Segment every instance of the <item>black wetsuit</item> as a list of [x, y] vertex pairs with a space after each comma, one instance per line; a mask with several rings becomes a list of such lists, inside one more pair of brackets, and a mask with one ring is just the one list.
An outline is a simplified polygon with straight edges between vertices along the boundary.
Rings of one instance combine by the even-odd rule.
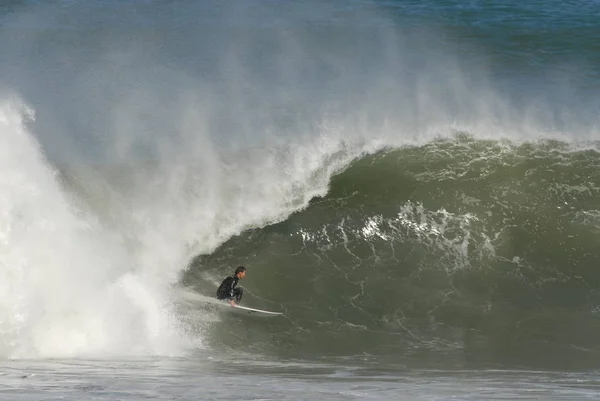
[[230, 300], [235, 299], [235, 302], [239, 304], [242, 298], [243, 292], [242, 288], [236, 286], [238, 285], [239, 278], [235, 276], [231, 276], [224, 279], [217, 291], [217, 298], [220, 300]]

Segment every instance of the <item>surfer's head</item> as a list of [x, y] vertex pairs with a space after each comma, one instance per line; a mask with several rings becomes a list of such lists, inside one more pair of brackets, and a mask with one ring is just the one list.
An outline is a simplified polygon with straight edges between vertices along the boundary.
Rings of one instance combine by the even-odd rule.
[[240, 266], [236, 268], [234, 275], [239, 278], [241, 279], [245, 277], [246, 271], [246, 267], [242, 266]]

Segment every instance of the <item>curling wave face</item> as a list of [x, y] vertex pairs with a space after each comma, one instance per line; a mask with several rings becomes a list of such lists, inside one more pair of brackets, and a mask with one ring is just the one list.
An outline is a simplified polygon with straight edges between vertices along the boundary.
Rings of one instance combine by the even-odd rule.
[[598, 244], [600, 239], [600, 155], [593, 144], [584, 149], [551, 140], [517, 145], [507, 141], [478, 140], [460, 133], [455, 138], [430, 142], [423, 146], [395, 149], [361, 158], [332, 180], [330, 192], [283, 222], [235, 236], [211, 254], [200, 256], [183, 281], [201, 289], [206, 287], [206, 278], [218, 276], [242, 261], [250, 266], [247, 284], [249, 302], [285, 310], [288, 320], [247, 325], [247, 332], [228, 335], [227, 325], [214, 327], [225, 346], [256, 338], [256, 346], [279, 353], [354, 355], [362, 353], [384, 355], [403, 360], [411, 355], [443, 360], [450, 354], [462, 360], [566, 366], [595, 365], [600, 343], [596, 334], [600, 326], [600, 280]]

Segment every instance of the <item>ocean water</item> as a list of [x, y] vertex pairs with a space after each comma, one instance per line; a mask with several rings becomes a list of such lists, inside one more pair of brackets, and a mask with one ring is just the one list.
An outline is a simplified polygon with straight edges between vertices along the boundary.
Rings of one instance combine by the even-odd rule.
[[[593, 1], [345, 1], [317, 2], [235, 1], [6, 1], [0, 7], [0, 400], [64, 399], [177, 400], [218, 399], [584, 400], [600, 398], [600, 138], [599, 125], [600, 95], [600, 4]], [[283, 317], [261, 318], [207, 306], [205, 300], [237, 265], [246, 265], [243, 305], [284, 312]]]

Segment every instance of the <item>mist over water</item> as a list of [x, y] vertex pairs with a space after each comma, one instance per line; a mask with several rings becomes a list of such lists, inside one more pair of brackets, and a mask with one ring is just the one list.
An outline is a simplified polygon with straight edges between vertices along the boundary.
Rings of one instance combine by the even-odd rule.
[[[172, 289], [197, 255], [213, 257], [219, 264], [191, 268], [200, 275], [191, 283], [211, 295], [211, 285], [234, 265], [251, 259], [252, 250], [245, 251], [235, 235], [287, 220], [292, 213], [306, 208], [313, 197], [327, 197], [331, 178], [364, 155], [409, 145], [426, 146], [436, 138], [452, 137], [460, 129], [475, 138], [501, 138], [518, 143], [550, 138], [574, 144], [598, 139], [596, 120], [589, 121], [594, 102], [584, 106], [573, 89], [519, 92], [519, 83], [509, 89], [490, 78], [495, 74], [483, 55], [490, 51], [473, 43], [471, 57], [464, 56], [458, 34], [442, 27], [404, 25], [404, 20], [374, 6], [350, 7], [341, 3], [272, 4], [268, 2], [224, 4], [107, 1], [102, 3], [64, 2], [17, 4], [0, 25], [0, 88], [0, 140], [2, 144], [0, 246], [0, 357], [33, 357], [185, 353], [189, 348], [206, 346], [204, 335], [189, 329], [188, 320], [177, 314]], [[284, 256], [278, 267], [256, 259], [252, 269], [269, 284], [289, 262], [285, 249], [274, 248]], [[445, 206], [443, 196], [433, 208], [406, 198], [401, 202], [407, 215], [418, 209], [421, 217], [405, 218], [414, 224]], [[302, 298], [333, 302], [338, 295], [303, 286]], [[474, 222], [468, 213], [453, 211], [445, 217], [460, 230]], [[455, 261], [452, 251], [470, 253], [450, 239], [436, 257]], [[365, 232], [386, 220], [378, 212], [362, 218]], [[305, 317], [332, 326], [339, 324], [324, 311]], [[235, 257], [221, 257], [228, 248], [219, 247], [233, 236]], [[343, 210], [344, 196], [331, 195], [331, 210]], [[302, 223], [294, 233], [304, 233], [307, 242], [317, 234]], [[275, 290], [256, 290], [256, 299], [271, 300]], [[273, 323], [274, 333], [290, 335], [286, 323]], [[353, 248], [349, 252], [336, 266], [353, 266]], [[307, 260], [306, 270], [297, 270], [307, 279], [318, 264]], [[211, 328], [200, 315], [194, 325]], [[329, 226], [318, 226], [317, 231], [330, 236]], [[510, 102], [515, 93], [521, 95], [519, 105]], [[457, 173], [452, 170], [437, 169], [439, 175]], [[286, 282], [294, 284], [296, 277], [284, 275]], [[360, 353], [362, 336], [354, 342]], [[363, 180], [377, 182], [370, 173]], [[261, 286], [251, 278], [247, 286]], [[386, 274], [395, 275], [392, 264]], [[254, 335], [266, 332], [262, 325]]]
[[117, 237], [92, 215], [78, 207], [75, 195], [61, 188], [56, 170], [45, 159], [38, 144], [25, 128], [25, 116], [33, 117], [31, 110], [16, 102], [5, 101], [2, 105], [1, 125], [2, 137], [2, 288], [1, 292], [2, 316], [0, 327], [2, 338], [0, 349], [3, 357], [44, 357], [133, 353], [155, 353], [172, 352], [172, 345], [164, 345], [165, 338], [171, 338], [171, 342], [178, 342], [174, 327], [175, 321], [165, 314], [161, 289], [164, 285], [146, 272], [136, 270], [133, 266], [134, 259], [119, 242]]

